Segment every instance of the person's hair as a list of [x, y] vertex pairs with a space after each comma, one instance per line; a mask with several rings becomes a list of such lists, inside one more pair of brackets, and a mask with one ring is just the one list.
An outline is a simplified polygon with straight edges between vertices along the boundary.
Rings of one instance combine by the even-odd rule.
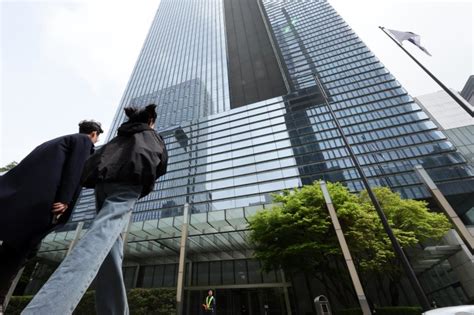
[[84, 120], [80, 122], [79, 123], [79, 133], [85, 134], [89, 134], [95, 131], [99, 134], [103, 133], [104, 131], [102, 130], [100, 122], [99, 122], [92, 120]]
[[143, 123], [152, 124], [156, 121], [157, 115], [155, 109], [157, 106], [154, 104], [150, 104], [143, 108], [132, 107], [128, 107], [124, 108], [125, 113], [128, 118], [128, 122], [138, 122]]

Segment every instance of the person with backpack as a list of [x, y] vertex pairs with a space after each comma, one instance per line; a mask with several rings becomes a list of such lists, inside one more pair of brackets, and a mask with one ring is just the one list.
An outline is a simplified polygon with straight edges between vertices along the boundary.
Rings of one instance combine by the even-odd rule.
[[82, 176], [82, 184], [86, 187], [95, 189], [97, 215], [88, 230], [21, 314], [28, 315], [62, 315], [71, 314], [96, 276], [96, 314], [129, 314], [128, 304], [122, 272], [123, 246], [121, 234], [128, 222], [131, 213], [137, 200], [147, 195], [153, 190], [156, 180], [166, 173], [168, 156], [163, 139], [155, 132], [154, 127], [157, 115], [155, 111], [156, 105], [151, 104], [141, 109], [130, 107], [124, 109], [128, 120], [119, 127], [117, 136], [99, 149], [87, 160]]

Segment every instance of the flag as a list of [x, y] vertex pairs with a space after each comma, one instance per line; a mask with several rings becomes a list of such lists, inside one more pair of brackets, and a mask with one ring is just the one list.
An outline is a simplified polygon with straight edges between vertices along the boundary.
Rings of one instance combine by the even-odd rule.
[[416, 34], [412, 32], [405, 32], [388, 29], [387, 29], [400, 43], [401, 45], [404, 40], [408, 40], [410, 42], [415, 45], [428, 55], [431, 56], [427, 49], [420, 45], [420, 35]]

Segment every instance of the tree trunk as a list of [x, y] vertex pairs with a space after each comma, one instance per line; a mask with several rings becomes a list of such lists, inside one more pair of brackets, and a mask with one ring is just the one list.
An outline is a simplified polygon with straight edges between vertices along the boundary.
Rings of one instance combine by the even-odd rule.
[[311, 286], [307, 272], [304, 272], [305, 283], [307, 288], [309, 297], [310, 299], [310, 303], [312, 307], [313, 312], [316, 313], [316, 309], [313, 300], [314, 298], [312, 293]]
[[347, 299], [344, 293], [340, 290], [339, 289], [337, 285], [338, 281], [335, 281], [335, 279], [332, 275], [327, 277], [326, 278], [325, 273], [320, 273], [319, 277], [316, 273], [316, 278], [322, 283], [326, 289], [330, 299], [331, 295], [333, 297], [342, 305], [347, 307], [350, 306], [347, 302]]
[[391, 298], [387, 296], [387, 292], [384, 288], [384, 279], [380, 273], [376, 273], [376, 279], [375, 283], [377, 294], [378, 299], [378, 303], [379, 305], [383, 305], [389, 303], [389, 299]]
[[391, 299], [391, 305], [394, 306], [398, 306], [399, 304], [399, 295], [400, 297], [399, 290], [399, 285], [398, 285], [400, 281], [395, 279], [391, 277], [389, 279], [389, 288]]
[[[291, 283], [291, 289], [296, 296], [296, 288], [295, 281], [296, 273], [294, 272], [290, 272], [289, 275], [290, 275]], [[296, 309], [296, 313], [299, 314], [301, 313], [300, 306], [298, 303], [295, 303]]]
[[337, 259], [333, 261], [333, 264], [336, 268], [335, 272], [331, 272], [332, 277], [337, 281], [334, 281], [337, 291], [340, 292], [344, 299], [344, 304], [349, 306], [353, 304], [357, 300], [357, 296], [354, 289], [350, 276], [348, 273], [347, 267], [344, 260]]

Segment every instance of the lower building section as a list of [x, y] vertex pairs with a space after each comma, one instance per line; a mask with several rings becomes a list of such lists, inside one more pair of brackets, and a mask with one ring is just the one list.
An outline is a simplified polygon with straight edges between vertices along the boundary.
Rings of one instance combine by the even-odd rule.
[[[257, 212], [273, 206], [269, 204], [256, 206], [230, 209], [205, 213], [191, 213], [187, 221], [179, 216], [130, 223], [124, 235], [125, 243], [124, 278], [127, 288], [164, 288], [176, 290], [179, 286], [178, 274], [180, 257], [180, 247], [185, 239], [186, 253], [183, 268], [185, 276], [181, 284], [184, 289], [184, 310], [189, 314], [199, 314], [199, 310], [209, 289], [214, 290], [220, 314], [314, 314], [313, 299], [321, 294], [327, 296], [334, 311], [358, 306], [347, 272], [342, 261], [335, 260], [334, 264], [340, 266], [340, 276], [325, 274], [323, 278], [317, 271], [312, 275], [300, 273], [286, 274], [281, 270], [264, 271], [259, 261], [253, 258], [252, 248], [248, 241], [248, 218]], [[411, 262], [427, 294], [440, 306], [454, 305], [474, 301], [474, 271], [473, 258], [452, 230], [441, 243], [427, 244], [407, 252]], [[44, 241], [38, 254], [40, 261], [36, 266], [24, 294], [34, 295], [64, 257], [74, 240], [85, 232], [87, 225], [77, 225], [76, 229], [50, 234]], [[381, 275], [361, 274], [361, 279], [369, 301], [373, 305], [417, 305], [416, 300], [409, 283], [403, 278], [398, 284], [395, 296], [390, 282]], [[182, 239], [183, 227], [188, 222], [188, 236]], [[343, 290], [339, 290], [342, 279], [348, 280]]]
[[[419, 279], [431, 301], [438, 306], [445, 306], [465, 304], [470, 304], [474, 303], [474, 258], [457, 233], [452, 229], [443, 239], [438, 246], [431, 246], [430, 255], [421, 261], [420, 268], [424, 264], [424, 268], [419, 274]], [[474, 235], [474, 228], [470, 227], [469, 231]]]
[[[212, 289], [217, 302], [219, 314], [288, 314], [288, 308], [295, 304], [290, 283], [284, 281], [282, 271], [263, 272], [258, 261], [250, 259], [193, 262], [187, 262], [186, 267], [187, 272], [185, 277], [184, 308], [185, 314], [199, 314], [206, 297], [208, 290]], [[129, 266], [124, 268], [125, 280], [129, 288], [177, 288], [178, 264], [164, 264], [162, 265], [147, 265]]]
[[[278, 287], [270, 288], [260, 288], [221, 289], [216, 291], [217, 310], [219, 314], [234, 315], [249, 314], [247, 315], [264, 314], [275, 314], [273, 315], [287, 314], [283, 289]], [[199, 308], [205, 299], [206, 292], [194, 290], [188, 292], [189, 297], [187, 301], [190, 301], [185, 307], [187, 314], [199, 314]]]

